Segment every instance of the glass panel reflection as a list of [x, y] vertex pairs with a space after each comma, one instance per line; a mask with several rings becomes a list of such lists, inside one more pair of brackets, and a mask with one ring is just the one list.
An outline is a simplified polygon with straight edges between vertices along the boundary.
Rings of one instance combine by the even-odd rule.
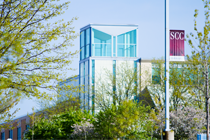
[[81, 47], [85, 46], [84, 45], [84, 32], [85, 31], [81, 32], [80, 38], [81, 42], [79, 43], [81, 43]]
[[117, 53], [119, 57], [136, 57], [136, 30], [134, 30], [129, 32], [128, 32], [117, 36]]
[[90, 30], [89, 27], [86, 31], [86, 45], [90, 43]]
[[112, 49], [111, 44], [111, 35], [105, 33], [101, 31], [94, 29], [92, 29], [93, 38], [92, 41], [93, 41], [92, 46], [92, 56], [109, 56], [113, 55], [110, 53], [112, 52], [111, 49]]

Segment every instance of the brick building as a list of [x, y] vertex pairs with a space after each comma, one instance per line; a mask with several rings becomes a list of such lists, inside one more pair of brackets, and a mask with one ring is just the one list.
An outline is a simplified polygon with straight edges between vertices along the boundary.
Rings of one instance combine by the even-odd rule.
[[11, 122], [11, 130], [10, 128], [6, 129], [2, 128], [0, 132], [1, 132], [0, 135], [0, 139], [3, 140], [8, 140], [6, 139], [10, 138], [14, 140], [19, 140], [23, 139], [24, 133], [29, 127], [30, 120], [29, 116], [26, 115], [26, 116], [21, 117], [16, 119]]

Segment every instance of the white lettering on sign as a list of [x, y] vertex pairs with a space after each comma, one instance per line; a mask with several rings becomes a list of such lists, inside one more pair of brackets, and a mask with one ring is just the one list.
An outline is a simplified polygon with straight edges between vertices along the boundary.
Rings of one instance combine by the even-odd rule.
[[170, 61], [185, 61], [185, 60], [184, 56], [170, 56]]
[[[175, 38], [177, 40], [184, 40], [184, 33], [182, 32], [171, 32], [170, 35], [170, 39], [174, 39]], [[182, 36], [183, 34], [183, 38]]]

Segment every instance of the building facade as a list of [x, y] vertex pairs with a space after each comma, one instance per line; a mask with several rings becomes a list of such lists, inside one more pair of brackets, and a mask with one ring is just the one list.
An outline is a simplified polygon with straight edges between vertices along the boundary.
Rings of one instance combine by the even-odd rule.
[[118, 25], [96, 24], [90, 24], [80, 29], [80, 47], [81, 53], [80, 51], [79, 72], [79, 85], [84, 85], [84, 94], [80, 93], [80, 98], [85, 108], [89, 110], [92, 109], [95, 103], [94, 100], [94, 94], [97, 94], [97, 84], [100, 78], [104, 80], [103, 75], [105, 75], [105, 70], [108, 70], [112, 72], [123, 62], [128, 62], [131, 67], [137, 67], [138, 59], [138, 30], [138, 25]]

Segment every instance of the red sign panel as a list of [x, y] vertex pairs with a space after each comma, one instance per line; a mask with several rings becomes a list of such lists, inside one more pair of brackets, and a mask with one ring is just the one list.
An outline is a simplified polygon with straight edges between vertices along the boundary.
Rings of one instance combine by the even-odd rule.
[[185, 55], [184, 50], [184, 34], [185, 36], [184, 30], [170, 30], [170, 56], [183, 56]]

